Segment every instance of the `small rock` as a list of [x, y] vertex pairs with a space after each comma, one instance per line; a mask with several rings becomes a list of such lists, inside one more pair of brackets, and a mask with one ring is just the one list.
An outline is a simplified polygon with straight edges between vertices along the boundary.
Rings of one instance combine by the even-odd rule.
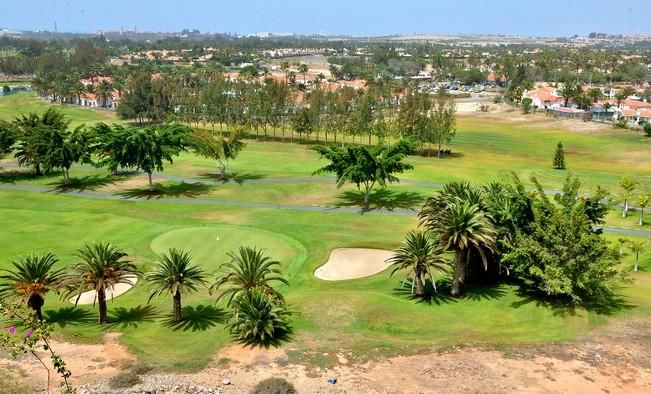
[[231, 383], [231, 381], [230, 380], [225, 378], [226, 379], [223, 379], [222, 383], [225, 385], [230, 385]]

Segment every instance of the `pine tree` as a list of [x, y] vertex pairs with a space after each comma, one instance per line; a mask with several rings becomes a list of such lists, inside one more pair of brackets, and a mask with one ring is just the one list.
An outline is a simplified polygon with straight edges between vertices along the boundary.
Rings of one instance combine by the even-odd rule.
[[553, 162], [553, 167], [556, 169], [565, 169], [566, 167], [564, 155], [564, 151], [562, 142], [558, 142]]

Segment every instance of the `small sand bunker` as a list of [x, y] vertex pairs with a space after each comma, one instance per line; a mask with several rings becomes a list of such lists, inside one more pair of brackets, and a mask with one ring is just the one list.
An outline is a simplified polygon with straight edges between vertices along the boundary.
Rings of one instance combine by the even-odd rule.
[[[126, 278], [132, 283], [121, 283], [116, 285], [111, 289], [106, 289], [106, 299], [110, 300], [123, 294], [130, 290], [136, 284], [137, 280], [137, 276], [133, 275]], [[80, 305], [87, 305], [95, 303], [97, 295], [95, 290], [82, 293], [77, 301], [77, 295], [69, 299], [72, 304], [76, 303]]]
[[327, 262], [316, 270], [314, 274], [317, 278], [324, 280], [331, 281], [345, 280], [361, 278], [373, 275], [383, 271], [391, 264], [385, 261], [394, 256], [394, 252], [386, 250], [357, 248], [339, 248], [332, 251]]

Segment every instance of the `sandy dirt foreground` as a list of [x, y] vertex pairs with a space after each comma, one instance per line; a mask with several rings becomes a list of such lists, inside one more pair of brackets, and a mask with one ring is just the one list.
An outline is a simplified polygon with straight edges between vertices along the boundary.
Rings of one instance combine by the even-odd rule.
[[[289, 363], [284, 349], [261, 350], [232, 346], [221, 349], [215, 356], [211, 366], [192, 374], [146, 376], [145, 380], [152, 381], [163, 380], [219, 388], [228, 393], [246, 393], [259, 381], [268, 377], [284, 377], [293, 383], [300, 393], [515, 393], [651, 393], [651, 320], [618, 323], [597, 336], [570, 343], [512, 347], [500, 350], [476, 348], [456, 349], [419, 355], [392, 357], [360, 363], [350, 361], [352, 355], [343, 350], [338, 353], [338, 365], [329, 370], [322, 368]], [[99, 345], [54, 344], [73, 372], [73, 383], [79, 384], [103, 381], [117, 373], [120, 366], [133, 359], [119, 343], [117, 334], [107, 334], [104, 343]], [[28, 358], [17, 362], [2, 358], [0, 367], [11, 366], [36, 387], [44, 388], [45, 375], [35, 362]], [[338, 379], [337, 385], [327, 385], [327, 378], [332, 376]], [[224, 379], [230, 381], [231, 385], [223, 386]]]
[[318, 278], [323, 280], [332, 281], [345, 280], [361, 278], [373, 275], [383, 271], [391, 264], [385, 261], [395, 255], [391, 251], [376, 249], [352, 248], [339, 248], [331, 251], [328, 261], [317, 269], [314, 274]]

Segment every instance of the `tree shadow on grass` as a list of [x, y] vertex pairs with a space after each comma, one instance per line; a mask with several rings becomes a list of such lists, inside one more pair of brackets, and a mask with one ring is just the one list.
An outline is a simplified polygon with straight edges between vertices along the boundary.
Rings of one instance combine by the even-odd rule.
[[401, 286], [393, 289], [393, 293], [398, 296], [413, 300], [417, 303], [424, 303], [430, 305], [434, 304], [439, 306], [445, 304], [449, 304], [458, 302], [458, 300], [450, 295], [450, 281], [447, 279], [437, 280], [437, 288], [434, 292], [434, 288], [430, 280], [427, 280], [425, 284], [425, 294], [423, 297], [412, 294], [412, 278], [407, 278], [401, 282]]
[[[39, 179], [45, 179], [58, 177], [63, 175], [60, 171], [53, 171], [46, 174], [36, 175], [33, 170], [29, 169], [23, 170], [12, 170], [6, 171], [0, 171], [0, 183], [7, 183], [14, 184], [21, 181], [27, 181]], [[2, 167], [0, 164], [0, 168]]]
[[285, 343], [292, 342], [294, 335], [294, 330], [290, 327], [286, 330], [281, 330], [275, 329], [273, 337], [268, 337], [261, 342], [255, 342], [244, 340], [236, 340], [236, 342], [240, 343], [246, 348], [250, 348], [252, 349], [258, 347], [267, 349], [271, 347], [277, 348], [281, 346]]
[[116, 194], [125, 198], [136, 199], [157, 199], [169, 197], [177, 198], [181, 197], [192, 198], [196, 198], [211, 191], [213, 186], [199, 183], [190, 183], [183, 182], [176, 184], [154, 184], [154, 190], [151, 191], [147, 189], [130, 189]]
[[182, 309], [183, 319], [181, 322], [173, 322], [173, 314], [166, 316], [166, 320], [163, 325], [176, 331], [205, 331], [210, 328], [214, 327], [218, 324], [224, 324], [227, 318], [227, 314], [224, 310], [208, 305], [199, 305], [195, 307], [187, 306]]
[[66, 327], [68, 325], [89, 325], [96, 321], [96, 317], [94, 315], [89, 309], [70, 306], [71, 307], [63, 307], [56, 310], [44, 310], [44, 319], [49, 323], [54, 324], [62, 328]]
[[48, 185], [53, 187], [54, 191], [61, 193], [70, 192], [81, 192], [89, 190], [93, 191], [99, 188], [104, 187], [119, 182], [127, 180], [137, 174], [131, 171], [130, 173], [121, 173], [118, 175], [98, 175], [86, 176], [78, 178], [71, 178], [68, 184], [64, 184], [63, 180], [51, 183]]
[[[400, 209], [414, 209], [420, 207], [424, 202], [426, 197], [420, 193], [407, 191], [397, 191], [386, 188], [381, 188], [371, 192], [369, 196], [369, 208], [364, 211], [369, 211], [379, 209], [389, 210]], [[364, 193], [361, 191], [347, 191], [338, 196], [337, 207], [363, 207], [364, 203]]]
[[236, 183], [240, 185], [248, 181], [257, 180], [264, 178], [264, 176], [260, 174], [240, 173], [235, 172], [233, 173], [227, 173], [225, 177], [222, 178], [221, 174], [215, 173], [205, 173], [200, 175], [201, 179], [209, 180], [215, 182], [220, 182], [225, 184], [232, 182]]
[[517, 309], [521, 307], [532, 303], [537, 307], [542, 307], [551, 310], [555, 316], [575, 316], [577, 313], [577, 309], [582, 309], [596, 313], [600, 315], [612, 315], [623, 310], [629, 310], [637, 306], [630, 303], [624, 297], [614, 294], [589, 302], [580, 304], [576, 304], [567, 299], [552, 298], [541, 293], [521, 283], [517, 293], [522, 299], [512, 303], [511, 307]]
[[470, 285], [462, 287], [463, 293], [461, 298], [474, 301], [491, 300], [497, 299], [502, 297], [506, 295], [507, 292], [508, 291], [498, 284], [492, 285]]
[[152, 305], [147, 305], [145, 306], [139, 306], [127, 309], [128, 308], [120, 307], [114, 308], [110, 314], [109, 319], [109, 327], [114, 328], [137, 328], [140, 323], [153, 322], [155, 318], [159, 315], [159, 311]]

